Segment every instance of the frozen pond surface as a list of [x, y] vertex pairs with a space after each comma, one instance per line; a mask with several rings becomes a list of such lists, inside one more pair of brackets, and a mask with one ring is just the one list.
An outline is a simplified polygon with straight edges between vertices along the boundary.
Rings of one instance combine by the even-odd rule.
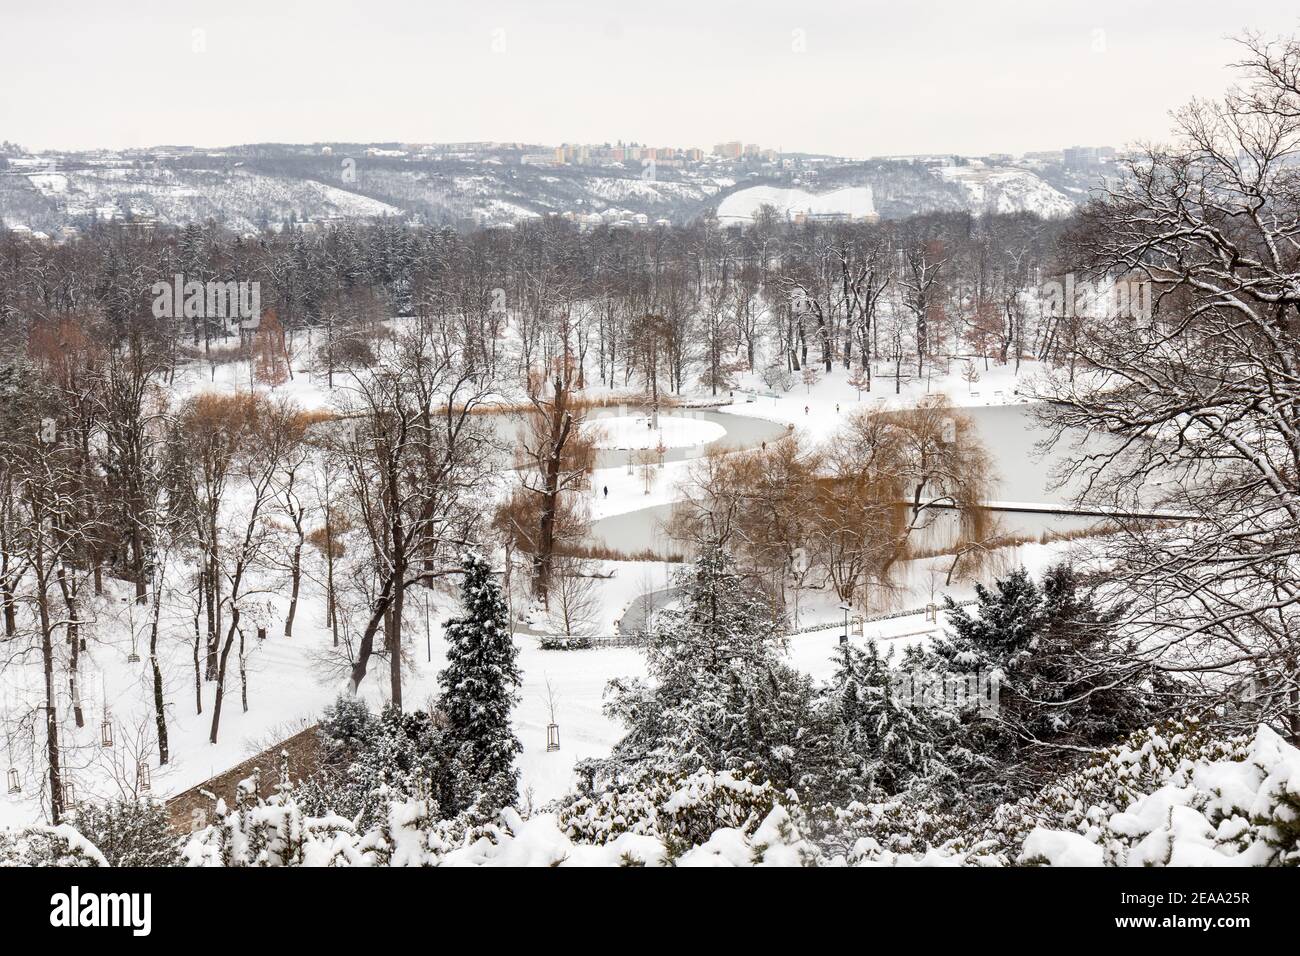
[[[1035, 444], [1048, 434], [1036, 421], [1032, 408], [1026, 405], [977, 406], [961, 409], [977, 423], [982, 439], [992, 455], [999, 479], [992, 498], [999, 501], [1066, 505], [1070, 499], [1069, 487], [1054, 488], [1054, 472], [1071, 453], [1071, 442], [1067, 437], [1043, 455]], [[651, 550], [660, 554], [680, 553], [681, 548], [664, 534], [664, 526], [671, 516], [673, 504], [657, 504], [639, 510], [612, 515], [593, 522], [590, 535], [592, 542], [633, 553]], [[786, 434], [785, 426], [756, 418], [701, 410], [695, 414], [723, 424], [729, 432], [715, 444], [730, 448], [752, 447]], [[1004, 512], [998, 515], [1005, 533], [1036, 536], [1048, 531], [1062, 532], [1086, 529], [1098, 523], [1096, 517]], [[700, 449], [676, 449], [665, 460], [681, 460], [700, 456]], [[932, 534], [937, 539], [943, 535], [943, 525], [954, 523], [942, 516]], [[600, 467], [626, 463], [626, 454], [607, 462], [602, 452]]]
[[[700, 445], [669, 448], [664, 455], [664, 462], [683, 461], [700, 457], [709, 449], [733, 450], [758, 446], [765, 441], [773, 441], [788, 433], [786, 425], [757, 418], [725, 414], [707, 409], [671, 408], [663, 407], [660, 416], [715, 424], [725, 429], [724, 436]], [[518, 444], [526, 419], [521, 413], [493, 415], [493, 423], [499, 437], [508, 443]], [[612, 406], [589, 410], [587, 419], [598, 424], [602, 418], [614, 419], [630, 415], [641, 416], [646, 415], [646, 408], [630, 403], [623, 406]], [[625, 466], [635, 453], [628, 450], [602, 449], [597, 451], [596, 468]]]
[[1069, 489], [1052, 489], [1053, 473], [1071, 454], [1070, 440], [1065, 438], [1043, 456], [1035, 445], [1049, 433], [1036, 422], [1032, 406], [1024, 405], [977, 406], [961, 409], [978, 424], [981, 438], [993, 459], [999, 480], [993, 496], [994, 500], [1037, 503], [1065, 503], [1069, 501]]
[[649, 450], [659, 448], [698, 447], [717, 440], [726, 435], [726, 428], [720, 424], [688, 416], [659, 415], [658, 428], [652, 427], [653, 418], [645, 415], [627, 415], [591, 419], [584, 423], [583, 430], [594, 437], [598, 450]]

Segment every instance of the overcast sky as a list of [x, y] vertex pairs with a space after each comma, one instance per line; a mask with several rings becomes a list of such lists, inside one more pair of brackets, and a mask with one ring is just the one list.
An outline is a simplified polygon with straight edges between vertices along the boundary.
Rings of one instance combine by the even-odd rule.
[[1225, 65], [1239, 54], [1229, 38], [1250, 27], [1272, 34], [1296, 32], [1300, 17], [1293, 4], [1274, 0], [1184, 0], [1180, 2], [1037, 0], [857, 0], [636, 0], [339, 0], [186, 2], [182, 0], [0, 0], [0, 136], [32, 148], [126, 147], [174, 143], [210, 146], [252, 142], [518, 140], [537, 143], [626, 141], [707, 148], [733, 138], [766, 146], [853, 156], [944, 151], [970, 154], [1123, 143], [1164, 136], [1169, 111], [1195, 95], [1218, 95], [1231, 79]]

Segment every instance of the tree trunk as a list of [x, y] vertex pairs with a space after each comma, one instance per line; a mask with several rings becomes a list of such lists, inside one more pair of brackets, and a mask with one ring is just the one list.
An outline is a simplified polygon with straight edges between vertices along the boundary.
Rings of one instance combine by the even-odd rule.
[[75, 592], [69, 585], [64, 567], [60, 565], [56, 573], [57, 579], [69, 618], [66, 629], [69, 652], [69, 692], [73, 707], [74, 722], [77, 728], [83, 728], [85, 723], [78, 682], [78, 669], [80, 652], [82, 645]]
[[209, 557], [206, 568], [200, 574], [203, 599], [206, 609], [206, 623], [207, 627], [205, 679], [209, 681], [216, 679], [217, 665], [217, 651], [218, 641], [217, 634], [218, 622], [216, 612], [216, 599], [214, 583], [216, 573], [214, 561]]
[[391, 704], [400, 713], [402, 706], [401, 657], [403, 612], [405, 591], [405, 583], [399, 581], [396, 587], [394, 600], [392, 601], [389, 622], [390, 684]]
[[196, 714], [202, 715], [202, 673], [200, 665], [200, 648], [202, 641], [202, 635], [200, 623], [203, 595], [201, 582], [197, 593], [194, 623], [193, 661]]
[[62, 823], [64, 811], [58, 733], [58, 723], [54, 677], [54, 646], [48, 601], [47, 583], [43, 572], [38, 569], [37, 578], [37, 602], [41, 630], [43, 674], [44, 680], [48, 770], [51, 822], [56, 825]]
[[389, 575], [385, 580], [380, 594], [374, 603], [371, 615], [358, 647], [358, 654], [350, 675], [349, 692], [355, 694], [366, 674], [369, 660], [373, 653], [374, 638], [382, 623], [392, 596], [392, 592], [395, 575]]
[[150, 660], [152, 673], [155, 719], [160, 766], [164, 766], [168, 763], [169, 751], [163, 682], [157, 654], [157, 645], [159, 633], [160, 599], [161, 588], [157, 587], [155, 592], [150, 634]]
[[237, 605], [232, 605], [231, 614], [231, 620], [224, 644], [221, 649], [216, 674], [216, 683], [213, 713], [210, 731], [210, 743], [217, 744], [224, 693], [224, 684], [227, 671], [228, 658], [233, 646], [240, 618], [240, 612]]
[[338, 647], [338, 633], [334, 579], [334, 566], [332, 522], [332, 510], [329, 481], [329, 474], [327, 470], [326, 476], [325, 525], [325, 551], [327, 576], [326, 583], [326, 598], [327, 624], [331, 629], [333, 646]]
[[299, 599], [301, 575], [301, 556], [303, 548], [303, 536], [300, 523], [299, 526], [298, 537], [291, 563], [291, 589], [290, 602], [284, 627], [284, 637], [291, 637], [295, 617]]

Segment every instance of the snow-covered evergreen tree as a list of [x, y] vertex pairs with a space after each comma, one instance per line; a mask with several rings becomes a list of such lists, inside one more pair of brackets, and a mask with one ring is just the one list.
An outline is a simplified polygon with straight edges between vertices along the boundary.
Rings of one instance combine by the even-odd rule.
[[[438, 675], [442, 692], [440, 708], [447, 721], [447, 740], [459, 763], [458, 810], [474, 804], [485, 812], [515, 803], [517, 796], [517, 772], [513, 762], [522, 749], [510, 726], [510, 712], [518, 700], [521, 677], [509, 626], [507, 606], [488, 563], [477, 553], [466, 554], [461, 589], [463, 613], [445, 623], [448, 666]], [[471, 781], [477, 792], [465, 792]]]
[[[307, 813], [320, 814], [328, 812], [340, 814], [363, 827], [372, 825], [391, 799], [430, 798], [433, 812], [454, 812], [461, 805], [460, 771], [448, 733], [433, 716], [423, 711], [405, 712], [389, 705], [376, 717], [357, 698], [343, 697], [327, 710], [319, 729], [323, 746], [322, 767], [295, 788], [295, 800]], [[478, 788], [470, 784], [466, 789], [466, 800], [472, 800]]]
[[1103, 747], [1154, 721], [1156, 691], [1170, 689], [1167, 681], [1148, 669], [1133, 667], [1134, 655], [1117, 627], [1124, 607], [1100, 608], [1069, 565], [1057, 565], [1046, 571], [1040, 587], [1022, 567], [996, 583], [993, 591], [977, 585], [978, 604], [974, 614], [947, 601], [951, 634], [933, 641], [931, 659], [937, 666], [955, 672], [979, 672], [992, 675], [999, 681], [997, 721], [971, 724], [976, 749], [1001, 748], [1004, 758], [1027, 743], [1044, 742]]
[[945, 597], [949, 625], [953, 631], [951, 639], [937, 638], [933, 645], [936, 655], [949, 663], [953, 670], [972, 671], [998, 666], [1015, 667], [1018, 660], [1032, 653], [1035, 639], [1042, 622], [1041, 606], [1042, 598], [1037, 586], [1024, 567], [1020, 567], [995, 582], [993, 591], [976, 582], [977, 607], [975, 615]]
[[317, 729], [322, 745], [332, 760], [350, 759], [372, 745], [379, 731], [379, 722], [371, 712], [363, 698], [342, 693], [332, 704], [326, 707]]
[[780, 633], [764, 595], [743, 579], [724, 548], [706, 546], [694, 563], [679, 574], [677, 584], [683, 593], [682, 606], [661, 612], [645, 641], [649, 680], [618, 680], [611, 682], [607, 712], [623, 722], [629, 730], [602, 769], [618, 774], [631, 771], [678, 775], [700, 770], [741, 772], [782, 787], [799, 784], [812, 751], [800, 743], [818, 722], [815, 688], [809, 679], [784, 665], [778, 657]]
[[940, 708], [920, 708], [899, 700], [893, 692], [894, 674], [889, 656], [881, 655], [875, 641], [869, 642], [865, 650], [846, 644], [837, 653], [836, 671], [826, 695], [835, 724], [834, 741], [839, 758], [829, 797], [841, 803], [898, 794], [914, 786], [923, 786], [935, 792], [950, 790], [958, 778], [944, 750], [945, 739], [955, 727], [955, 717]]
[[102, 852], [109, 865], [119, 867], [178, 866], [182, 864], [181, 841], [171, 828], [167, 809], [160, 803], [149, 800], [120, 800], [101, 805], [86, 802], [75, 809], [71, 822], [77, 831]]

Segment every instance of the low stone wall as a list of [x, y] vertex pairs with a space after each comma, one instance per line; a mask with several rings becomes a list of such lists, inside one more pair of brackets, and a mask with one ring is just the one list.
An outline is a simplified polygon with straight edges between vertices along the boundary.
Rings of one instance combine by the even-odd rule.
[[280, 756], [282, 751], [288, 754], [289, 768], [292, 779], [298, 780], [313, 773], [319, 766], [321, 750], [316, 724], [313, 725], [222, 773], [168, 800], [166, 804], [172, 828], [179, 833], [189, 833], [204, 826], [212, 820], [213, 802], [201, 792], [207, 791], [225, 800], [228, 806], [233, 806], [238, 784], [257, 770], [261, 770], [260, 787], [261, 793], [269, 793], [279, 780]]

